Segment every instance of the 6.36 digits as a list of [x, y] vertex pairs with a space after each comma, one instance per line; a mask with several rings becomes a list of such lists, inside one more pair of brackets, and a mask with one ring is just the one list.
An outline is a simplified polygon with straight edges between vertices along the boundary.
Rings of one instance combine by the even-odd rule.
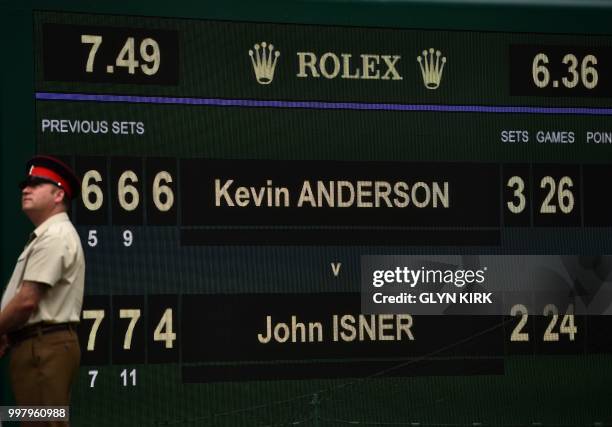
[[[566, 75], [560, 79], [564, 87], [570, 89], [574, 88], [581, 83], [584, 88], [591, 90], [597, 86], [599, 79], [599, 75], [596, 66], [598, 63], [597, 56], [589, 54], [579, 59], [574, 53], [568, 53], [563, 56], [561, 62], [567, 66], [566, 71]], [[532, 75], [534, 84], [539, 88], [547, 88], [550, 84], [554, 88], [559, 87], [559, 80], [551, 76], [549, 55], [540, 51], [533, 59], [532, 66]]]
[[611, 96], [612, 86], [606, 76], [609, 75], [611, 65], [610, 56], [612, 49], [607, 46], [592, 44], [580, 46], [554, 45], [510, 45], [510, 95], [515, 96], [570, 96], [595, 98]]

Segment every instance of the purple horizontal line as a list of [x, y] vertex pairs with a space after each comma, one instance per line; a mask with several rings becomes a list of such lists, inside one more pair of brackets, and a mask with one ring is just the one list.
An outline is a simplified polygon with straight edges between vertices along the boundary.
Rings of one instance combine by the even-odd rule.
[[62, 93], [36, 92], [36, 100], [43, 100], [110, 102], [197, 105], [249, 107], [280, 108], [333, 109], [365, 110], [400, 111], [464, 112], [493, 113], [524, 113], [547, 114], [576, 114], [599, 115], [612, 115], [612, 108], [560, 107], [506, 106], [460, 105], [409, 104], [369, 103], [341, 102], [302, 101], [258, 100], [209, 98], [196, 98], [118, 95], [92, 94]]

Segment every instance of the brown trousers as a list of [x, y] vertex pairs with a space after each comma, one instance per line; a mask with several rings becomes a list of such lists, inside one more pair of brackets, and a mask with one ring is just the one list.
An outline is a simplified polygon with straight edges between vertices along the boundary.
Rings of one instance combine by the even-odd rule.
[[[27, 339], [17, 344], [11, 349], [10, 372], [13, 391], [17, 405], [40, 405], [69, 406], [71, 386], [77, 376], [80, 362], [80, 349], [76, 332], [71, 330], [53, 332]], [[68, 422], [49, 421], [45, 422], [22, 422], [21, 426], [50, 427], [68, 426]]]

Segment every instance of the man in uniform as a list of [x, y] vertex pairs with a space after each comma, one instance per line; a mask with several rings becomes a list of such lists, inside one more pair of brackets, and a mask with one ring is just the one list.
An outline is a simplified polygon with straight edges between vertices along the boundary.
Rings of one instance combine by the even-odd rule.
[[[20, 185], [22, 192], [21, 204], [23, 211], [36, 228], [18, 259], [13, 273], [2, 297], [0, 308], [0, 356], [10, 347], [10, 373], [12, 386], [17, 405], [42, 405], [69, 406], [71, 385], [76, 377], [80, 361], [80, 352], [76, 330], [76, 325], [80, 319], [84, 289], [85, 265], [84, 255], [79, 237], [67, 214], [71, 201], [78, 193], [80, 185], [78, 179], [69, 167], [59, 160], [48, 156], [36, 156], [27, 163], [27, 177]], [[46, 425], [68, 425], [65, 423], [50, 423]], [[40, 426], [44, 424], [38, 422], [32, 425]]]

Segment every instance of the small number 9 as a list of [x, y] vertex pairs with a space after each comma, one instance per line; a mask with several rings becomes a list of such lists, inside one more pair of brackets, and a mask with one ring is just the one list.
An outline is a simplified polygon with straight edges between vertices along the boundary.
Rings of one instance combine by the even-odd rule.
[[125, 247], [128, 247], [132, 245], [133, 241], [133, 234], [131, 230], [125, 230], [123, 233], [123, 239], [124, 239], [123, 243]]

